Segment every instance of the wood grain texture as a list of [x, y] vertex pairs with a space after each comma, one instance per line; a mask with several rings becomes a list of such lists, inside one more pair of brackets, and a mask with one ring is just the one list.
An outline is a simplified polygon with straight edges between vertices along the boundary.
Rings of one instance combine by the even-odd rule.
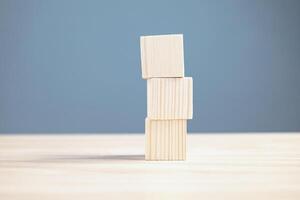
[[146, 117], [145, 122], [146, 143], [145, 148], [146, 148], [145, 155], [145, 160], [186, 160], [186, 146], [187, 124], [187, 120], [152, 120]]
[[186, 77], [184, 78], [152, 78], [147, 80], [147, 117], [151, 119], [192, 119], [193, 115], [193, 79], [190, 77]]
[[125, 199], [135, 200], [158, 199], [202, 199], [217, 200], [221, 199], [238, 200], [300, 200], [300, 134], [277, 133], [257, 134], [235, 134], [188, 134], [188, 152], [186, 161], [162, 161], [150, 162], [144, 160], [144, 134], [82, 135], [78, 134], [74, 135], [0, 135], [0, 199], [7, 200], [63, 200], [70, 199], [74, 200]]
[[145, 79], [155, 77], [184, 77], [184, 61], [183, 38], [183, 34], [173, 34], [171, 35], [166, 35], [144, 36], [140, 37], [141, 62], [142, 70], [142, 77]]

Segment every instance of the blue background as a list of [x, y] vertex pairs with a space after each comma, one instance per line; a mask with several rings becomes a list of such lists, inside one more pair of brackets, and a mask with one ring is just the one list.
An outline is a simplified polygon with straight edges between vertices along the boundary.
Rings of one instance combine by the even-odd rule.
[[189, 132], [264, 131], [300, 131], [300, 1], [271, 0], [181, 1], [96, 1], [30, 0], [24, 1], [0, 0], [0, 133], [45, 132], [143, 132], [146, 113], [146, 81], [141, 79], [139, 40], [140, 35], [183, 33], [185, 42], [185, 75], [194, 77], [194, 119], [189, 122]]

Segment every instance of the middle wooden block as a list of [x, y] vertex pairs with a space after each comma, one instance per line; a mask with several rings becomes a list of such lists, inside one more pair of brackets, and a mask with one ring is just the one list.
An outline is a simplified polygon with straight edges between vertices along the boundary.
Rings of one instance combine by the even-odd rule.
[[192, 119], [193, 115], [193, 81], [191, 77], [185, 77], [183, 78], [152, 78], [147, 80], [147, 117], [150, 119], [162, 120], [165, 119]]

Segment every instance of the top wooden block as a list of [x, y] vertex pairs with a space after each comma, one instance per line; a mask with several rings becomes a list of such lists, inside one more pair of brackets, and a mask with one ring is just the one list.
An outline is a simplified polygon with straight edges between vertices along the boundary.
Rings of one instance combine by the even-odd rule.
[[183, 34], [173, 34], [171, 35], [163, 35], [145, 36], [141, 36], [140, 39], [141, 56], [142, 74], [143, 79], [165, 77], [184, 77], [184, 62], [183, 39]]

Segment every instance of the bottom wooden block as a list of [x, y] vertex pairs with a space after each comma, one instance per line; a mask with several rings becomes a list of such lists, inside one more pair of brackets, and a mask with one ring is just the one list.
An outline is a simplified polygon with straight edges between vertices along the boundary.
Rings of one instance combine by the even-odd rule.
[[187, 120], [153, 120], [146, 117], [145, 124], [146, 141], [145, 160], [186, 160], [186, 147], [187, 125]]

